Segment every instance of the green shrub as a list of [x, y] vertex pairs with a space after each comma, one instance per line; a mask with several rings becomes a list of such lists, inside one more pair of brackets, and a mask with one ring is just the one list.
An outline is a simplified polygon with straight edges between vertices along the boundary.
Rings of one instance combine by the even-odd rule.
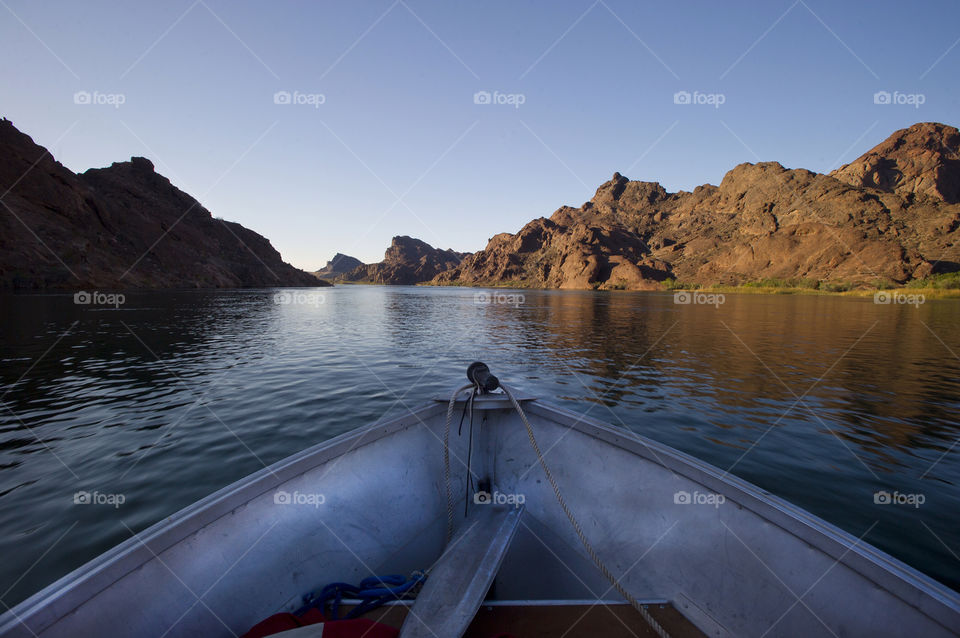
[[874, 287], [878, 290], [887, 290], [892, 289], [898, 287], [895, 283], [888, 279], [884, 278], [879, 278], [874, 283]]
[[843, 281], [825, 281], [820, 283], [819, 289], [829, 292], [845, 292], [853, 289], [854, 285], [849, 282]]
[[930, 276], [925, 278], [913, 280], [906, 284], [906, 287], [911, 288], [937, 289], [952, 290], [960, 289], [960, 272], [954, 272], [950, 273], [944, 273]]
[[758, 281], [747, 282], [743, 284], [743, 287], [754, 288], [781, 288], [808, 289], [815, 290], [819, 288], [820, 284], [819, 280], [807, 278], [790, 278], [786, 279], [774, 278], [765, 278]]
[[668, 278], [660, 282], [664, 289], [671, 290], [695, 290], [701, 288], [701, 284], [680, 282], [673, 278]]

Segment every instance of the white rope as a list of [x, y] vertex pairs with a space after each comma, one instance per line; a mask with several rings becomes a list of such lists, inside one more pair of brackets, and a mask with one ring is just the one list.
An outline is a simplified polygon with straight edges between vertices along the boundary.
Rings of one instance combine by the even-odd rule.
[[[555, 494], [556, 499], [572, 526], [587, 553], [600, 571], [616, 590], [622, 596], [636, 609], [656, 634], [662, 638], [670, 638], [669, 634], [663, 628], [652, 616], [648, 610], [620, 584], [618, 580], [601, 560], [587, 539], [579, 523], [567, 505], [555, 480], [544, 459], [534, 435], [532, 427], [519, 404], [510, 390], [501, 383], [500, 386], [504, 391], [518, 413], [526, 429], [529, 440], [540, 464]], [[453, 403], [451, 400], [451, 412]]]
[[454, 509], [453, 496], [451, 488], [451, 474], [450, 469], [449, 446], [450, 428], [456, 399], [459, 394], [466, 390], [474, 388], [474, 384], [472, 383], [455, 390], [449, 402], [447, 411], [443, 443], [444, 469], [444, 475], [447, 505], [447, 516], [446, 539], [447, 545], [451, 541], [453, 534], [453, 525]]

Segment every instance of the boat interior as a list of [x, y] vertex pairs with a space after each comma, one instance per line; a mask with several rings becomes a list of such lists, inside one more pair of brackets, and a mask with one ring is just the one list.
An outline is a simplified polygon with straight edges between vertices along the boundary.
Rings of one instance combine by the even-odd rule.
[[[239, 636], [271, 614], [296, 612], [319, 587], [335, 582], [355, 583], [374, 575], [428, 573], [414, 600], [397, 600], [365, 615], [402, 628], [400, 636], [710, 636], [904, 635], [951, 636], [960, 628], [960, 602], [956, 593], [822, 520], [735, 477], [666, 446], [514, 391], [514, 399], [500, 393], [450, 400], [450, 393], [398, 418], [353, 431], [299, 453], [218, 492], [142, 532], [19, 605], [0, 635], [48, 637], [88, 635]], [[140, 614], [116, 614], [135, 601]]]

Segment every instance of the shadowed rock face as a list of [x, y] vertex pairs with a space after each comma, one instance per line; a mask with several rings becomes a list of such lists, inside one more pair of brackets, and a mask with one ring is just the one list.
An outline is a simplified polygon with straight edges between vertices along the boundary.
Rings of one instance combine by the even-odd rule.
[[921, 123], [897, 131], [886, 140], [854, 161], [830, 173], [834, 177], [849, 184], [897, 193], [905, 197], [915, 194], [951, 203], [960, 203], [960, 133], [957, 128], [937, 123]]
[[437, 275], [458, 265], [465, 254], [449, 250], [437, 249], [420, 240], [405, 236], [397, 236], [392, 239], [391, 245], [386, 251], [383, 261], [375, 264], [363, 265], [341, 276], [342, 280], [360, 282], [406, 285], [429, 281]]
[[330, 260], [329, 260], [323, 268], [312, 273], [318, 277], [334, 277], [348, 272], [364, 264], [359, 259], [339, 253], [338, 253]]
[[690, 192], [667, 193], [658, 183], [631, 181], [618, 173], [598, 188], [594, 197], [579, 208], [561, 207], [549, 218], [534, 219], [515, 234], [502, 233], [491, 238], [485, 250], [465, 257], [461, 264], [437, 276], [433, 283], [479, 285], [508, 284], [548, 288], [653, 289], [666, 278], [701, 284], [736, 284], [768, 278], [806, 278], [871, 284], [883, 279], [898, 282], [956, 268], [960, 260], [960, 208], [958, 204], [957, 129], [940, 124], [919, 124], [899, 132], [856, 161], [828, 175], [784, 167], [775, 162], [739, 165], [727, 173], [719, 186], [703, 185]]
[[215, 219], [194, 198], [173, 186], [145, 157], [74, 175], [6, 119], [0, 121], [0, 232], [0, 288], [223, 288], [241, 287], [326, 285], [311, 275], [284, 262], [266, 238], [238, 224]]

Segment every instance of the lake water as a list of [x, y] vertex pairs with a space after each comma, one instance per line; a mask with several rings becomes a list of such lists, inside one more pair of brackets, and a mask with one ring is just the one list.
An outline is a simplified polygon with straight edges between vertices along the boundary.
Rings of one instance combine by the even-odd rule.
[[[71, 294], [0, 297], [0, 590], [3, 603], [10, 606], [136, 532], [223, 486], [303, 448], [403, 410], [462, 383], [467, 363], [483, 359], [501, 379], [548, 399], [683, 450], [796, 503], [857, 536], [872, 543], [956, 589], [960, 587], [960, 401], [960, 300], [928, 300], [923, 305], [876, 304], [868, 297], [726, 295], [723, 305], [676, 304], [671, 294], [540, 291], [485, 291], [451, 288], [348, 286], [331, 289], [301, 290], [275, 290], [127, 294], [122, 306], [76, 305]], [[875, 503], [877, 491], [897, 492], [908, 503]], [[91, 492], [102, 504], [74, 504], [77, 491]]]

